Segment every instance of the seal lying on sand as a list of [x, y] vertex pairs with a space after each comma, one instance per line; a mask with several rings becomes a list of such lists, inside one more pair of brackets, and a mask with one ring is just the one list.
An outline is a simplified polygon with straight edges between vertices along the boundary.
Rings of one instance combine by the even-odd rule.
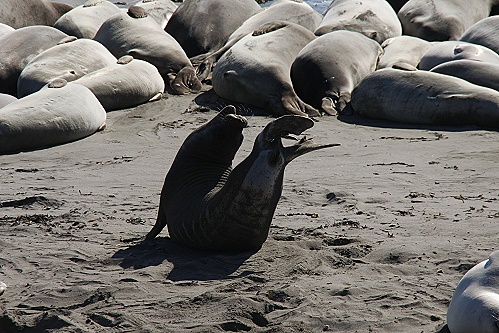
[[499, 64], [492, 64], [490, 63], [472, 60], [463, 59], [443, 63], [431, 69], [432, 72], [448, 75], [460, 78], [477, 85], [490, 88], [499, 91]]
[[298, 135], [315, 124], [310, 118], [293, 115], [284, 116], [269, 123], [257, 137], [252, 151], [248, 157], [232, 170], [232, 161], [243, 140], [242, 130], [248, 125], [244, 117], [236, 115], [234, 106], [228, 106], [210, 121], [196, 130], [187, 137], [177, 154], [164, 182], [156, 224], [145, 238], [152, 239], [167, 225], [170, 236], [173, 240], [189, 247], [205, 250], [230, 251], [258, 250], [267, 238], [274, 212], [282, 191], [283, 176], [286, 165], [295, 158], [313, 150], [334, 146], [334, 144], [321, 145], [304, 138], [288, 148], [282, 145], [281, 138], [293, 134]]
[[0, 110], [0, 154], [13, 153], [21, 151], [37, 149], [53, 146], [77, 140], [90, 135], [105, 127], [106, 112], [92, 92], [84, 86], [76, 84], [68, 84], [63, 78], [51, 82], [48, 86], [37, 92], [9, 104]]
[[463, 277], [456, 288], [451, 301], [447, 314], [447, 322], [450, 332], [455, 333], [499, 333], [499, 251], [495, 251], [489, 256], [488, 260], [483, 261], [471, 268]]
[[318, 111], [301, 100], [296, 94], [292, 86], [290, 75], [290, 68], [300, 50], [311, 41], [315, 39], [315, 35], [307, 29], [299, 25], [280, 21], [275, 21], [264, 25], [252, 34], [245, 37], [235, 44], [218, 62], [213, 72], [212, 81], [214, 91], [221, 97], [234, 102], [247, 104], [262, 108], [274, 115], [294, 114], [315, 116], [320, 115]]
[[403, 123], [429, 125], [474, 125], [486, 128], [499, 129], [499, 92], [491, 89], [472, 84], [464, 80], [446, 75], [421, 70], [409, 71], [386, 68], [377, 71], [367, 76], [352, 92], [351, 105], [355, 112], [370, 118], [393, 121]]

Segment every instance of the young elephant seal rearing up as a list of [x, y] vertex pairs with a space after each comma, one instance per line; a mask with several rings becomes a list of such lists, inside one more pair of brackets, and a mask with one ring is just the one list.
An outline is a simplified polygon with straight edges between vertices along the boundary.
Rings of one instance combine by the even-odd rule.
[[242, 130], [247, 126], [246, 118], [235, 114], [234, 106], [228, 106], [210, 121], [196, 130], [187, 137], [177, 154], [164, 182], [156, 224], [148, 234], [145, 239], [153, 239], [167, 224], [170, 237], [175, 241], [189, 247], [203, 250], [226, 251], [258, 250], [267, 238], [272, 218], [282, 191], [284, 170], [287, 164], [297, 157], [313, 150], [335, 146], [335, 144], [314, 144], [312, 140], [303, 138], [294, 145], [287, 147], [282, 146], [281, 138], [293, 134], [298, 135], [315, 124], [310, 118], [296, 115], [287, 115], [270, 122], [257, 137], [252, 151], [249, 156], [232, 170], [232, 161], [243, 140]]

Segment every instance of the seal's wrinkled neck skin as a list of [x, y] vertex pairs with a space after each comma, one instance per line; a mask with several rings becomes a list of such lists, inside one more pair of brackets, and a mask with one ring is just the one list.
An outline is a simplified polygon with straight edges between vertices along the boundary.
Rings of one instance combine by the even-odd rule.
[[313, 126], [313, 122], [309, 117], [291, 115], [281, 117], [269, 123], [256, 139], [251, 154], [232, 171], [231, 163], [242, 142], [242, 129], [247, 126], [246, 118], [235, 115], [235, 108], [230, 106], [221, 111], [216, 117], [189, 135], [179, 151], [166, 177], [161, 196], [161, 201], [156, 224], [145, 239], [153, 239], [167, 224], [171, 239], [190, 247], [205, 250], [227, 251], [259, 249], [266, 240], [272, 218], [281, 194], [285, 166], [295, 158], [313, 150], [334, 146], [314, 144], [311, 140], [303, 139], [288, 147], [283, 147], [281, 138], [300, 133]]

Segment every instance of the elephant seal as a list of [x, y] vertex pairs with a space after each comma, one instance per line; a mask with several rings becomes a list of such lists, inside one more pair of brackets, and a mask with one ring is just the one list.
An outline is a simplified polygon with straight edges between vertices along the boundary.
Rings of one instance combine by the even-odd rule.
[[460, 78], [477, 85], [490, 88], [499, 91], [499, 64], [493, 64], [485, 62], [463, 59], [461, 60], [456, 60], [444, 63], [432, 68], [430, 71], [433, 72], [452, 76]]
[[214, 69], [212, 77], [213, 89], [217, 95], [230, 101], [252, 105], [264, 109], [272, 115], [294, 114], [315, 116], [320, 115], [318, 111], [305, 103], [296, 95], [291, 82], [290, 73], [291, 65], [301, 49], [315, 38], [314, 33], [299, 25], [280, 21], [266, 23], [252, 34], [245, 37], [235, 44], [230, 50], [221, 57]]
[[498, 0], [482, 0], [478, 1], [458, 0], [410, 0], [398, 11], [398, 16], [402, 24], [404, 35], [409, 35], [421, 38], [430, 41], [435, 41], [458, 40], [466, 29], [483, 18], [488, 17], [493, 5]]
[[119, 58], [125, 55], [130, 55], [136, 59], [140, 59], [148, 62], [156, 66], [163, 78], [166, 86], [172, 89], [173, 93], [178, 94], [185, 94], [191, 92], [199, 92], [202, 87], [201, 82], [197, 79], [195, 71], [189, 59], [178, 42], [160, 27], [154, 19], [148, 16], [146, 11], [142, 8], [137, 6], [131, 6], [128, 11], [114, 15], [102, 24], [94, 39], [108, 48], [115, 57]]
[[275, 21], [281, 21], [298, 24], [311, 31], [315, 30], [322, 20], [322, 16], [309, 5], [303, 1], [295, 0], [284, 0], [274, 2], [271, 6], [247, 19], [243, 24], [230, 35], [225, 45], [218, 50], [211, 53], [203, 54], [190, 59], [197, 70], [199, 79], [203, 80], [208, 77], [215, 62], [236, 43], [243, 38], [258, 29], [264, 24]]
[[222, 47], [233, 32], [245, 22], [248, 18], [263, 10], [254, 0], [232, 0], [229, 2], [226, 0], [186, 0], [179, 6], [166, 25], [165, 31], [176, 39], [190, 58], [202, 54], [215, 51]]
[[380, 44], [389, 38], [402, 35], [402, 27], [395, 12], [386, 0], [336, 0], [331, 2], [324, 15], [324, 19], [314, 33], [319, 36], [337, 30], [346, 30], [359, 32], [375, 40]]
[[259, 249], [267, 238], [272, 218], [282, 191], [284, 170], [287, 164], [297, 157], [315, 150], [335, 146], [334, 144], [315, 144], [312, 140], [303, 138], [292, 146], [284, 147], [280, 138], [293, 134], [298, 135], [315, 124], [309, 117], [293, 115], [283, 116], [269, 123], [257, 137], [252, 150], [248, 157], [232, 170], [232, 161], [243, 140], [242, 130], [247, 126], [247, 121], [244, 117], [236, 115], [234, 106], [228, 106], [207, 123], [190, 134], [180, 148], [166, 176], [161, 195], [157, 220], [154, 226], [146, 236], [146, 240], [155, 238], [166, 225], [171, 239], [188, 247], [204, 250], [219, 251], [242, 251]]
[[350, 99], [351, 93], [355, 86], [366, 76], [374, 71], [382, 50], [379, 43], [357, 32], [344, 30], [337, 30], [321, 36], [307, 44], [298, 54], [291, 67], [291, 77], [295, 91], [302, 100], [316, 108], [320, 108], [328, 114], [335, 115], [343, 110]]
[[1, 37], [6, 34], [11, 32], [15, 31], [15, 29], [6, 24], [2, 23], [0, 23], [0, 37]]
[[409, 36], [404, 35], [387, 39], [386, 41], [381, 44], [383, 51], [377, 66], [377, 69], [395, 67], [393, 66], [409, 69], [416, 69], [426, 51], [432, 46], [432, 43], [417, 37]]
[[115, 14], [121, 12], [120, 8], [109, 1], [105, 0], [90, 0], [81, 5], [76, 7], [62, 16], [54, 23], [54, 27], [64, 32], [69, 35], [79, 38], [85, 38], [92, 39], [102, 24], [110, 17]]
[[164, 30], [172, 15], [178, 8], [176, 4], [170, 0], [142, 0], [134, 4], [135, 6], [139, 6], [145, 9], [150, 17], [152, 17]]
[[16, 29], [27, 26], [38, 25], [45, 25], [52, 26], [59, 17], [73, 8], [73, 6], [60, 2], [54, 2], [46, 0], [2, 0], [0, 14], [0, 22], [8, 25]]
[[0, 93], [0, 109], [9, 104], [18, 100], [17, 98], [9, 94]]
[[44, 51], [38, 55], [29, 62], [21, 73], [18, 80], [18, 97], [23, 97], [37, 91], [48, 83], [57, 78], [62, 78], [69, 82], [77, 79], [89, 73], [110, 65], [116, 63], [117, 59], [102, 45], [94, 40], [86, 39], [68, 39], [67, 41], [52, 47]]
[[0, 92], [17, 96], [17, 82], [21, 72], [32, 59], [42, 52], [56, 45], [62, 40], [69, 36], [61, 31], [55, 28], [47, 26], [38, 26], [32, 26], [20, 28], [0, 37]]
[[377, 71], [367, 76], [352, 92], [351, 106], [356, 113], [369, 118], [412, 124], [429, 125], [473, 125], [485, 128], [499, 129], [499, 91], [475, 85], [464, 80], [446, 75], [421, 70], [409, 71], [387, 68]]
[[104, 128], [106, 119], [106, 112], [97, 99], [89, 89], [81, 85], [75, 84], [66, 84], [65, 80], [59, 79], [50, 83], [40, 91], [20, 99], [0, 109], [0, 154], [14, 153], [22, 151], [45, 148], [77, 140], [90, 135]]
[[451, 333], [499, 333], [499, 250], [491, 253], [488, 259], [483, 261], [476, 265], [467, 272], [460, 281], [455, 290], [451, 300], [447, 314], [447, 324]]
[[460, 40], [466, 42], [477, 44], [487, 47], [492, 50], [499, 54], [499, 16], [491, 16], [481, 20], [474, 24], [465, 31], [459, 39]]
[[108, 111], [133, 107], [151, 100], [159, 99], [164, 89], [164, 82], [156, 67], [149, 63], [129, 56], [124, 56], [116, 63], [85, 75], [72, 82], [85, 86], [91, 90], [105, 109]]
[[434, 43], [425, 53], [420, 60], [418, 68], [424, 70], [429, 70], [438, 65], [450, 61], [464, 59], [487, 62], [494, 64], [499, 64], [499, 55], [486, 47], [479, 45], [458, 41], [446, 41]]

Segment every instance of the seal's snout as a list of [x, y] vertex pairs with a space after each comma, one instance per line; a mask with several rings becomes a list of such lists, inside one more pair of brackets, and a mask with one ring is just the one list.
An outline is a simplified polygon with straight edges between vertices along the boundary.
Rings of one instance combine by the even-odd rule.
[[242, 128], [246, 128], [248, 125], [247, 119], [244, 117], [240, 115], [236, 115], [236, 108], [232, 105], [228, 105], [221, 110], [220, 113], [229, 124], [238, 127]]

